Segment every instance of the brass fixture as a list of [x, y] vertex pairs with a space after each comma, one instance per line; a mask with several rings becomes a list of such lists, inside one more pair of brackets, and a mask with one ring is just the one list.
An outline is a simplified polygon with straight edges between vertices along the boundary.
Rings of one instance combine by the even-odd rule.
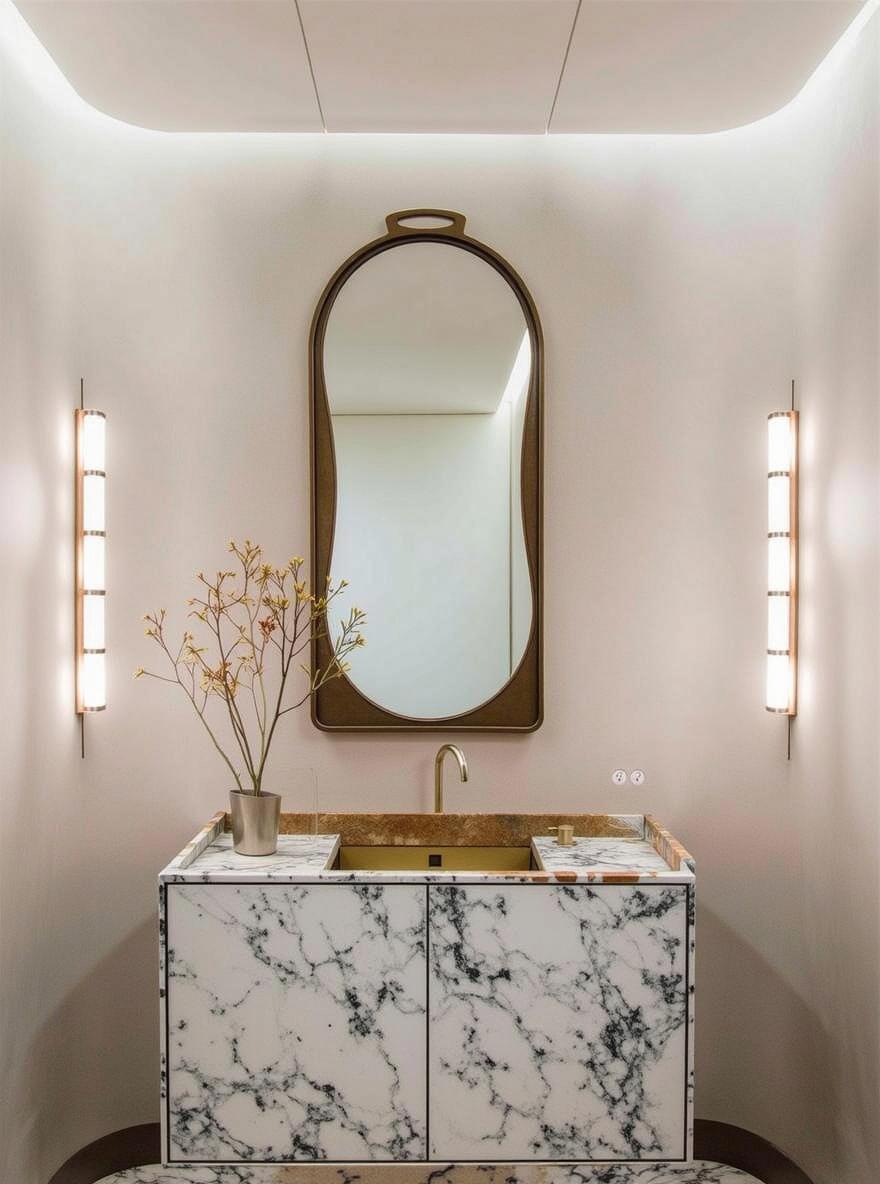
[[521, 846], [510, 847], [493, 845], [460, 846], [452, 845], [429, 846], [425, 845], [410, 846], [394, 845], [373, 846], [367, 845], [343, 845], [340, 849], [337, 869], [342, 871], [367, 870], [438, 872], [476, 871], [485, 873], [527, 871], [532, 869], [530, 848]]
[[460, 748], [453, 744], [445, 744], [438, 751], [435, 758], [435, 790], [434, 813], [443, 813], [443, 762], [447, 753], [453, 754], [458, 763], [461, 783], [468, 782], [468, 768], [466, 759]]
[[569, 847], [574, 845], [574, 826], [571, 824], [560, 824], [562, 825], [548, 827], [548, 832], [557, 834], [557, 845]]

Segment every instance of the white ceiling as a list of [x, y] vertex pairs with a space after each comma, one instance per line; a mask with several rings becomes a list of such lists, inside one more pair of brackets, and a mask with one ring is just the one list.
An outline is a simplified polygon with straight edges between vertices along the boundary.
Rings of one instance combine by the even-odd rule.
[[336, 131], [511, 132], [543, 133], [546, 129], [577, 6], [576, 0], [476, 0], [467, 3], [429, 0], [401, 4], [398, 0], [300, 0], [300, 9], [327, 129]]
[[78, 93], [97, 109], [137, 125], [171, 131], [492, 132], [701, 132], [738, 126], [775, 111], [794, 96], [861, 7], [864, 0], [15, 0], [19, 9]]

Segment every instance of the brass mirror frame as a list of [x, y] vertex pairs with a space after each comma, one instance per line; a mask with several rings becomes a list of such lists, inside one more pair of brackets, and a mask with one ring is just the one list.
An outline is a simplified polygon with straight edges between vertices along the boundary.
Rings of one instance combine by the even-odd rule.
[[[324, 289], [313, 318], [310, 336], [310, 368], [311, 570], [315, 590], [325, 588], [330, 571], [336, 516], [336, 465], [331, 415], [327, 396], [323, 359], [326, 328], [336, 299], [344, 284], [356, 270], [384, 251], [415, 242], [443, 243], [472, 253], [494, 268], [509, 284], [522, 308], [531, 344], [532, 364], [523, 428], [521, 476], [521, 500], [526, 553], [531, 585], [533, 608], [531, 630], [522, 659], [508, 681], [493, 696], [467, 713], [435, 719], [409, 717], [384, 709], [361, 693], [345, 675], [325, 685], [311, 700], [311, 718], [316, 727], [326, 731], [359, 732], [532, 732], [542, 725], [543, 715], [543, 339], [537, 310], [528, 289], [507, 261], [491, 248], [464, 233], [465, 216], [457, 212], [432, 209], [414, 209], [390, 213], [386, 218], [387, 233], [360, 248], [339, 267]], [[312, 642], [312, 671], [326, 665], [331, 652], [327, 637]], [[447, 225], [414, 227], [405, 223], [413, 219], [433, 219]], [[366, 637], [369, 645], [369, 605], [361, 606], [367, 611]]]

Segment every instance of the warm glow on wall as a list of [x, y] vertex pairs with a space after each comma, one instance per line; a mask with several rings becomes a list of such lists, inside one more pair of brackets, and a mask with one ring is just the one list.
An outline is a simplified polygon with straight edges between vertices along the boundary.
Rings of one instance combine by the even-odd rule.
[[793, 410], [772, 413], [768, 419], [768, 606], [766, 707], [768, 711], [794, 717], [797, 709], [797, 505], [798, 412]]
[[105, 488], [106, 482], [105, 459], [106, 420], [103, 412], [78, 408], [75, 413], [76, 440], [75, 633], [76, 711], [80, 714], [102, 710], [106, 707], [105, 652]]

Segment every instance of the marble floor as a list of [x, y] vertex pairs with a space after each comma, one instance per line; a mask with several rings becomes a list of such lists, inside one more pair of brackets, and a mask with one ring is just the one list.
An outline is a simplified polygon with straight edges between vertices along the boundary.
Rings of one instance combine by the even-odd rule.
[[183, 1166], [165, 1168], [155, 1165], [119, 1172], [104, 1178], [99, 1184], [759, 1184], [756, 1178], [737, 1169], [705, 1161], [695, 1161], [689, 1164], [522, 1165], [502, 1164], [444, 1166], [388, 1165], [338, 1167], [330, 1165], [311, 1165], [250, 1167], [242, 1166], [189, 1167]]

